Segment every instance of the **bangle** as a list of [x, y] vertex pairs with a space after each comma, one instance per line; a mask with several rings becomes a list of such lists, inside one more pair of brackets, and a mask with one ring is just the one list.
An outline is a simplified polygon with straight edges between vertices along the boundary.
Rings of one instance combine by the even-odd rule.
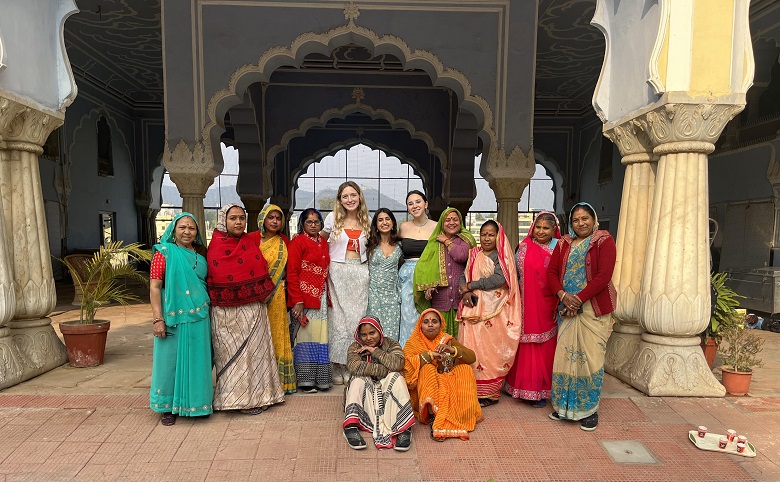
[[559, 301], [560, 300], [562, 301], [566, 294], [566, 293], [563, 289], [562, 291], [561, 289], [562, 293], [559, 297]]
[[160, 317], [156, 317], [153, 319], [153, 323], [160, 322], [160, 321], [164, 322], [164, 319]]
[[420, 356], [423, 360], [426, 363], [430, 363], [430, 361], [425, 357], [425, 353], [424, 352], [420, 354]]
[[460, 357], [458, 353], [458, 348], [455, 346], [453, 346], [454, 352], [453, 356], [456, 358], [458, 358]]

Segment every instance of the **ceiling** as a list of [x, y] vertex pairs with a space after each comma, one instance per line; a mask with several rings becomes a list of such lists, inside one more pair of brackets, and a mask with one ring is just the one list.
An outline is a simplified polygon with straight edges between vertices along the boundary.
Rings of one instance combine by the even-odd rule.
[[[162, 50], [160, 0], [76, 0], [80, 11], [65, 23], [65, 44], [76, 76], [115, 96], [134, 108], [161, 108], [163, 99]], [[589, 25], [595, 6], [595, 0], [539, 0], [539, 19], [536, 73], [536, 109], [539, 114], [552, 113], [582, 115], [590, 110], [591, 97], [600, 71], [604, 48], [604, 39], [597, 29]]]

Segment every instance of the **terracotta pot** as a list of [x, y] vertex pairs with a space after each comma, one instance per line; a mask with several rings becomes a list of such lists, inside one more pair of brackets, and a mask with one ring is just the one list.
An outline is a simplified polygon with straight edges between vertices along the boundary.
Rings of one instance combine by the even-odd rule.
[[701, 343], [701, 347], [703, 351], [706, 360], [710, 369], [713, 369], [715, 357], [717, 353], [718, 344], [716, 339], [708, 336], [705, 336]]
[[60, 331], [63, 335], [69, 359], [70, 365], [74, 367], [91, 367], [103, 364], [107, 335], [110, 326], [110, 322], [106, 320], [96, 320], [91, 324], [83, 324], [78, 321], [61, 322], [59, 325]]
[[729, 394], [741, 396], [747, 394], [748, 392], [752, 376], [752, 372], [739, 372], [725, 367], [721, 367], [722, 373], [722, 383], [726, 390]]

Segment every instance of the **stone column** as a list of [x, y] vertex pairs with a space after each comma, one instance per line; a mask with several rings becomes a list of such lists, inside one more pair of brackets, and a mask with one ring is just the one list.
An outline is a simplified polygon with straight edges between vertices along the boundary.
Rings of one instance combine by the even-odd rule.
[[535, 163], [532, 149], [527, 153], [523, 153], [519, 146], [515, 146], [508, 156], [503, 147], [491, 150], [485, 168], [485, 176], [496, 196], [498, 207], [498, 214], [497, 219], [505, 229], [510, 245], [514, 248], [519, 243], [518, 212], [518, 205], [524, 190], [528, 185], [535, 172]]
[[11, 263], [0, 270], [12, 275], [15, 300], [13, 318], [1, 332], [10, 335], [19, 353], [7, 352], [11, 357], [3, 360], [0, 387], [6, 387], [41, 374], [66, 362], [67, 356], [63, 345], [51, 325], [51, 319], [47, 317], [56, 304], [56, 297], [39, 170], [38, 157], [49, 134], [63, 123], [64, 114], [33, 105], [8, 93], [0, 93], [0, 196], [2, 200], [2, 218], [5, 234], [2, 241], [6, 248], [6, 260], [0, 259], [1, 264]]
[[654, 146], [654, 154], [659, 156], [656, 185], [650, 217], [648, 241], [638, 309], [640, 323], [647, 333], [642, 334], [637, 361], [631, 376], [631, 384], [650, 396], [723, 396], [726, 392], [714, 377], [703, 356], [698, 335], [706, 328], [710, 315], [710, 288], [708, 232], [708, 155], [714, 148], [714, 142], [728, 121], [745, 106], [741, 105], [698, 104], [679, 104], [671, 103], [656, 108], [637, 118]]
[[207, 143], [200, 141], [196, 142], [193, 148], [190, 148], [184, 140], [180, 140], [172, 152], [167, 141], [163, 153], [163, 164], [168, 171], [171, 179], [176, 185], [182, 198], [182, 210], [194, 215], [201, 230], [205, 230], [204, 196], [218, 174], [214, 169], [214, 164], [211, 151]]
[[266, 203], [267, 198], [263, 198], [261, 195], [251, 194], [241, 194], [240, 197], [243, 204], [247, 212], [247, 232], [251, 232], [259, 230], [258, 221], [258, 217]]
[[641, 339], [640, 335], [645, 331], [639, 324], [638, 318], [639, 298], [646, 251], [650, 212], [652, 204], [657, 164], [657, 157], [653, 154], [648, 137], [634, 121], [630, 120], [621, 125], [610, 128], [605, 127], [604, 135], [617, 145], [622, 156], [622, 162], [626, 167], [619, 218], [617, 238], [617, 257], [613, 278], [618, 295], [616, 309], [612, 315], [616, 322], [613, 326], [613, 331], [608, 341], [605, 362], [605, 371], [625, 382], [629, 383]]

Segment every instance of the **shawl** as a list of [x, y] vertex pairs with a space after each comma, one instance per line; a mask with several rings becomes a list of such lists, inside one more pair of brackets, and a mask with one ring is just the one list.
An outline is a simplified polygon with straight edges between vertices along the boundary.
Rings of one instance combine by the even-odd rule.
[[447, 215], [453, 211], [457, 213], [461, 223], [461, 231], [455, 234], [467, 243], [472, 248], [476, 245], [476, 241], [469, 231], [464, 227], [461, 213], [455, 208], [449, 207], [442, 212], [436, 227], [431, 235], [425, 248], [419, 260], [416, 265], [414, 275], [415, 297], [417, 302], [421, 296], [421, 292], [433, 287], [443, 287], [448, 285], [445, 258], [445, 246], [436, 240], [436, 237], [443, 232], [443, 222]]
[[226, 217], [228, 210], [238, 205], [228, 204], [220, 210], [217, 227], [214, 231], [208, 249], [208, 287], [212, 305], [217, 306], [239, 306], [258, 301], [267, 301], [274, 288], [274, 284], [269, 275], [267, 264], [253, 236], [244, 233], [238, 238], [231, 237], [226, 231]]
[[[269, 275], [275, 286], [273, 290], [276, 290], [284, 276], [288, 257], [288, 251], [286, 245], [286, 237], [280, 233], [260, 243], [260, 249], [268, 265]], [[273, 211], [278, 211], [282, 217], [282, 226], [284, 226], [285, 218], [280, 207], [271, 204], [263, 208], [258, 217], [258, 223], [261, 233], [265, 234], [264, 221], [267, 215]]]
[[[209, 299], [205, 281], [207, 264], [205, 258], [201, 255], [194, 252], [197, 262], [194, 268], [190, 259], [192, 252], [175, 244], [174, 232], [176, 223], [183, 217], [190, 217], [197, 224], [193, 215], [186, 212], [182, 212], [174, 217], [161, 237], [159, 243], [153, 246], [153, 250], [161, 253], [165, 259], [165, 277], [161, 294], [163, 312], [166, 326], [176, 326], [181, 323], [189, 323], [206, 320], [209, 316]], [[198, 228], [196, 236], [196, 243], [203, 245], [202, 237]]]
[[[363, 324], [370, 324], [379, 332], [380, 336], [378, 347], [382, 346], [385, 340], [385, 336], [379, 320], [375, 317], [368, 315], [362, 318], [359, 322], [356, 329], [354, 334], [354, 338], [360, 346], [364, 346], [360, 338], [360, 329]], [[367, 362], [371, 362], [371, 355], [368, 356]]]
[[[526, 237], [519, 245], [516, 257], [519, 282], [519, 287], [523, 302], [523, 320], [521, 334], [521, 342], [530, 342], [538, 338], [533, 335], [547, 334], [551, 339], [555, 332], [550, 330], [555, 328], [555, 310], [559, 300], [554, 295], [548, 286], [546, 273], [552, 254], [553, 249], [561, 235], [557, 217], [553, 213], [546, 211], [538, 213]], [[533, 230], [541, 214], [550, 214], [554, 216], [556, 221], [553, 237], [549, 246], [542, 246], [533, 239]]]
[[571, 238], [572, 239], [576, 239], [577, 235], [573, 227], [572, 221], [572, 217], [574, 210], [578, 207], [583, 206], [587, 206], [593, 211], [594, 215], [594, 225], [593, 230], [591, 234], [599, 229], [598, 217], [595, 210], [589, 203], [585, 202], [579, 202], [572, 207], [569, 213], [568, 222], [568, 232]]
[[[496, 239], [496, 249], [500, 268], [508, 286], [506, 296], [498, 296], [499, 290], [504, 291], [503, 287], [495, 290], [496, 296], [492, 295], [489, 301], [483, 291], [479, 292], [477, 306], [467, 307], [461, 301], [457, 319], [474, 322], [486, 321], [501, 312], [505, 305], [509, 305], [511, 311], [508, 315], [509, 322], [516, 323], [521, 321], [517, 273], [514, 261], [514, 255], [503, 227], [500, 223], [497, 223], [499, 228]], [[482, 246], [471, 248], [465, 272], [467, 283], [485, 276], [479, 269], [483, 263], [493, 263], [483, 252]]]
[[[438, 345], [448, 343], [453, 337], [444, 331], [444, 317], [439, 311], [433, 308], [430, 308], [423, 311], [420, 315], [410, 337], [404, 345], [404, 354], [407, 359], [412, 359], [424, 352], [435, 350]], [[442, 325], [440, 332], [433, 340], [429, 340], [421, 330], [422, 321], [426, 314], [432, 312], [436, 312], [441, 321]]]

